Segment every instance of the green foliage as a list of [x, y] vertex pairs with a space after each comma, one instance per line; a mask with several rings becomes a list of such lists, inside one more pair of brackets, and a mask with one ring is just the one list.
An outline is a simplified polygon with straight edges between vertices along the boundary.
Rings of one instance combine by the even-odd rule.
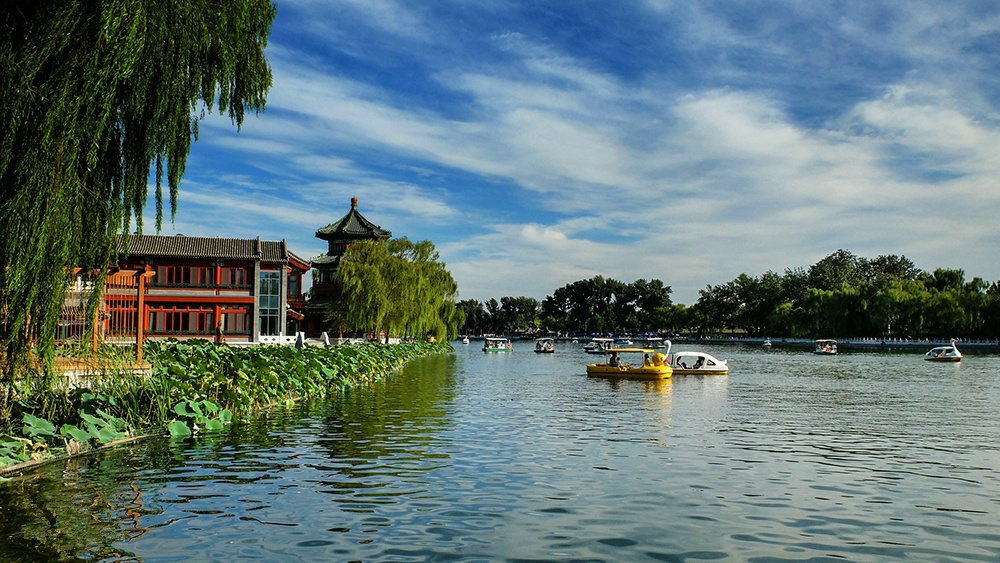
[[414, 242], [402, 239], [361, 241], [350, 245], [341, 260], [337, 273], [344, 297], [339, 306], [346, 304], [346, 311], [333, 308], [328, 315], [329, 319], [363, 331], [421, 339], [428, 334], [441, 341], [455, 335], [463, 320], [462, 312], [455, 304], [458, 286], [439, 258], [439, 254], [429, 241]]
[[[276, 404], [284, 404], [301, 399], [321, 398], [395, 370], [411, 358], [450, 351], [449, 344], [419, 342], [389, 346], [374, 344], [297, 348], [285, 346], [230, 347], [203, 340], [182, 341], [147, 341], [143, 352], [155, 367], [151, 378], [116, 375], [94, 381], [91, 389], [71, 392], [33, 387], [20, 391], [25, 394], [17, 400], [21, 422], [11, 434], [25, 434], [31, 440], [0, 435], [0, 466], [27, 460], [33, 451], [68, 440], [87, 446], [105, 444], [153, 427], [165, 428], [174, 436], [222, 430], [237, 417]], [[13, 421], [5, 420], [6, 427], [11, 428]]]
[[111, 442], [125, 438], [129, 435], [128, 427], [124, 420], [113, 416], [99, 409], [94, 415], [81, 411], [80, 415], [84, 428], [80, 429], [79, 427], [67, 424], [59, 430], [62, 435], [73, 440], [83, 443], [107, 444]]
[[33, 443], [31, 440], [3, 435], [0, 438], [0, 468], [10, 465], [26, 462], [31, 459], [31, 455]]
[[658, 279], [647, 280], [641, 279], [629, 284], [612, 279], [597, 276], [591, 279], [577, 281], [557, 289], [541, 303], [545, 329], [583, 333], [606, 332], [631, 332], [672, 329], [676, 321], [670, 295], [673, 290]]
[[167, 429], [172, 436], [181, 437], [201, 432], [215, 432], [223, 430], [232, 420], [232, 413], [227, 409], [220, 408], [218, 404], [203, 398], [202, 400], [186, 400], [178, 402], [173, 409], [175, 414], [180, 418], [172, 420], [167, 425]]
[[55, 443], [57, 436], [55, 425], [47, 420], [37, 417], [28, 413], [23, 413], [23, 433], [34, 440], [51, 444]]
[[733, 281], [701, 291], [699, 301], [691, 308], [697, 313], [695, 326], [700, 335], [738, 328], [755, 335], [806, 337], [843, 336], [882, 338], [893, 336], [920, 338], [997, 338], [1000, 334], [1000, 288], [978, 279], [966, 283], [963, 270], [936, 269], [933, 273], [921, 272], [905, 257], [881, 256], [870, 260], [840, 249], [807, 270], [786, 270], [784, 277], [768, 271], [758, 279], [742, 274]]
[[671, 289], [658, 280], [641, 280], [628, 284], [598, 276], [559, 287], [541, 303], [541, 311], [530, 321], [530, 298], [505, 297], [486, 301], [464, 300], [456, 304], [466, 315], [461, 331], [466, 334], [509, 333], [534, 325], [550, 330], [584, 333], [605, 332], [682, 331], [702, 337], [740, 330], [755, 336], [827, 337], [838, 336], [883, 338], [887, 337], [1000, 339], [1000, 282], [989, 283], [977, 278], [967, 282], [963, 270], [937, 269], [930, 273], [921, 271], [905, 256], [889, 255], [868, 259], [840, 249], [807, 269], [790, 267], [781, 274], [769, 270], [758, 277], [742, 274], [729, 282], [704, 288], [694, 306], [674, 305], [670, 299]]
[[185, 413], [196, 413], [195, 407], [202, 408], [200, 401], [208, 400], [235, 415], [302, 398], [320, 398], [349, 386], [396, 369], [410, 358], [448, 350], [448, 344], [411, 343], [388, 346], [370, 344], [321, 347], [306, 346], [302, 349], [286, 346], [229, 347], [204, 340], [150, 341], [144, 349], [155, 367], [153, 377], [161, 382], [175, 406], [168, 417], [178, 414], [176, 405], [181, 404]]
[[[172, 216], [191, 141], [197, 137], [199, 117], [216, 105], [239, 127], [247, 110], [262, 111], [272, 78], [264, 53], [276, 7], [268, 0], [231, 0], [223, 5], [213, 0], [180, 0], [172, 2], [140, 2], [121, 0], [69, 0], [58, 2], [0, 2], [0, 165], [0, 287], [4, 287], [0, 303], [5, 315], [0, 327], [5, 377], [10, 382], [17, 367], [26, 364], [33, 344], [44, 358], [51, 354], [64, 294], [74, 267], [102, 272], [116, 252], [116, 234], [128, 232], [133, 218], [141, 231], [151, 168], [154, 174], [157, 228], [162, 220], [163, 187], [165, 175]], [[90, 304], [92, 314], [99, 300], [96, 291]]]

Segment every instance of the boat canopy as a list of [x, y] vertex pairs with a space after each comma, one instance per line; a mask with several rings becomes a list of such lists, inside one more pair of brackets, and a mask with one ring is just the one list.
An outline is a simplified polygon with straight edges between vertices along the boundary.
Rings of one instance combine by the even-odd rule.
[[656, 350], [643, 348], [612, 348], [604, 350], [606, 354], [616, 353], [650, 353], [648, 354], [656, 353]]

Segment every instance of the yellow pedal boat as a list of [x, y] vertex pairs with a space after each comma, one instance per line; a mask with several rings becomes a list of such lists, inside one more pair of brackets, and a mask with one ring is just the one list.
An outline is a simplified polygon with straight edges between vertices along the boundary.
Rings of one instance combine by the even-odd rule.
[[653, 349], [641, 348], [612, 348], [605, 351], [608, 357], [606, 363], [587, 364], [587, 375], [591, 377], [622, 378], [656, 380], [669, 379], [672, 374], [672, 369], [665, 355], [657, 352]]

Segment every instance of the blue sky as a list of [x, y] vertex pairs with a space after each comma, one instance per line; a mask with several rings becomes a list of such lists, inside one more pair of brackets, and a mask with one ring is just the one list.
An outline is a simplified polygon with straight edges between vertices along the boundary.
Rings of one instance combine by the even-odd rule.
[[326, 251], [314, 231], [344, 216], [354, 196], [363, 215], [396, 235], [433, 242], [458, 283], [462, 300], [524, 295], [542, 299], [564, 284], [598, 275], [625, 281], [656, 278], [673, 288], [673, 302], [693, 305], [700, 289], [747, 275], [809, 266], [840, 248], [871, 259], [881, 254], [904, 254], [921, 269], [959, 268], [991, 282], [1000, 278], [1000, 4], [995, 1], [615, 1], [280, 0], [267, 54], [275, 77], [265, 113], [248, 117], [239, 133], [225, 117], [208, 117], [191, 152], [174, 224], [165, 224], [164, 234], [285, 239], [293, 251], [307, 260]]

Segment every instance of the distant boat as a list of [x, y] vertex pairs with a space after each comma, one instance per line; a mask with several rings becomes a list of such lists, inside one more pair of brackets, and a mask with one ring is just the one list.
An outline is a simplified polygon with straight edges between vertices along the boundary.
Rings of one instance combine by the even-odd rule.
[[816, 346], [813, 354], [826, 355], [835, 355], [838, 353], [836, 340], [828, 339], [821, 339], [816, 341]]
[[470, 342], [469, 338], [466, 335], [464, 338], [463, 336], [462, 342], [463, 344], [468, 345]]
[[550, 338], [539, 338], [535, 340], [535, 347], [534, 351], [537, 353], [554, 353], [554, 339]]
[[772, 344], [769, 338], [766, 338], [763, 343], [763, 346], [768, 348], [772, 346]]
[[602, 354], [613, 346], [614, 339], [597, 337], [592, 339], [591, 342], [584, 345], [584, 351], [593, 354]]
[[504, 337], [487, 337], [484, 342], [483, 351], [486, 352], [512, 352], [512, 345], [509, 339]]
[[951, 346], [942, 346], [933, 348], [925, 354], [924, 359], [928, 361], [941, 362], [957, 362], [962, 360], [962, 353], [958, 350], [956, 339], [951, 339]]

